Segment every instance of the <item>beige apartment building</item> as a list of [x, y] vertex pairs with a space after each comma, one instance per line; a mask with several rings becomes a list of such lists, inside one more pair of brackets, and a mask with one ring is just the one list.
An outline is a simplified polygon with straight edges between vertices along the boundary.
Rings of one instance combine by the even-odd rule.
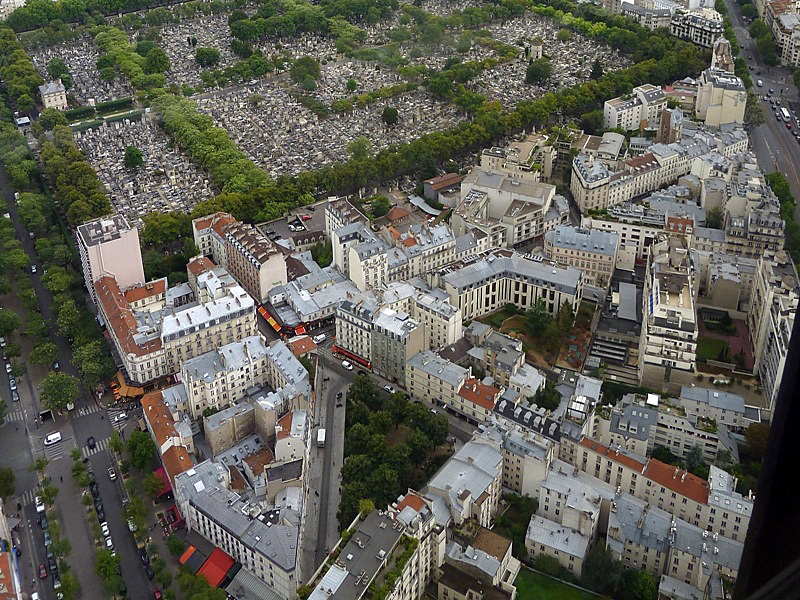
[[429, 350], [423, 350], [409, 359], [406, 369], [405, 389], [414, 398], [422, 399], [431, 402], [441, 402], [449, 406], [454, 406], [459, 392], [471, 375], [470, 370], [455, 364], [441, 357]]
[[374, 316], [373, 323], [371, 355], [373, 371], [390, 381], [403, 383], [406, 379], [406, 367], [409, 359], [425, 348], [425, 335], [423, 329], [419, 327], [419, 323], [412, 319], [407, 313], [395, 311], [387, 308], [382, 308]]
[[224, 239], [225, 228], [238, 222], [229, 213], [218, 212], [207, 216], [192, 220], [193, 240], [202, 255], [211, 258], [216, 265], [224, 266], [226, 262], [226, 245]]
[[576, 312], [582, 296], [583, 277], [580, 271], [572, 267], [564, 267], [529, 259], [515, 253], [510, 256], [504, 255], [494, 255], [460, 268], [446, 271], [442, 277], [443, 287], [450, 297], [450, 302], [461, 310], [463, 319], [473, 319], [500, 309], [509, 302], [522, 309], [532, 308], [541, 299], [549, 313], [555, 314], [564, 302], [570, 304]]
[[735, 492], [736, 480], [722, 471], [728, 477], [719, 477], [710, 483], [686, 471], [651, 458], [631, 454], [619, 446], [608, 447], [586, 436], [576, 443], [562, 436], [560, 458], [581, 470], [635, 497], [643, 500], [695, 526], [734, 540], [744, 541], [751, 516], [753, 501]]
[[686, 241], [683, 237], [663, 235], [656, 243], [648, 260], [643, 297], [644, 306], [640, 340], [639, 377], [641, 384], [657, 389], [669, 387], [675, 389], [689, 381], [694, 376], [698, 330], [696, 315], [694, 275]]
[[703, 120], [706, 125], [716, 127], [730, 123], [743, 124], [747, 99], [747, 94], [742, 79], [722, 69], [708, 68], [702, 72], [698, 81], [698, 92], [696, 97], [695, 110], [697, 117]]
[[616, 234], [602, 231], [559, 225], [553, 230], [546, 233], [544, 237], [544, 252], [546, 256], [560, 264], [572, 266], [581, 270], [583, 274], [584, 284], [604, 288], [609, 285], [616, 263], [619, 240]]
[[766, 255], [758, 259], [755, 279], [747, 321], [755, 364], [754, 369], [760, 376], [768, 408], [773, 410], [786, 364], [787, 351], [800, 296], [797, 272], [792, 261], [784, 250], [772, 256]]
[[287, 269], [284, 255], [251, 225], [236, 222], [226, 228], [224, 234], [226, 260], [224, 265], [228, 271], [259, 304], [268, 300], [268, 292], [273, 288], [287, 283]]
[[225, 345], [256, 334], [257, 330], [255, 305], [251, 297], [221, 268], [199, 274], [194, 290], [185, 284], [166, 290], [166, 281], [153, 282], [123, 291], [113, 276], [104, 276], [95, 283], [99, 313], [107, 325], [110, 338], [130, 381], [135, 384], [143, 385], [178, 371], [182, 362]]
[[97, 299], [94, 283], [104, 276], [112, 276], [121, 288], [125, 289], [145, 282], [138, 229], [130, 226], [122, 215], [116, 214], [109, 217], [105, 217], [82, 224], [76, 229], [76, 238], [86, 287], [96, 305]]

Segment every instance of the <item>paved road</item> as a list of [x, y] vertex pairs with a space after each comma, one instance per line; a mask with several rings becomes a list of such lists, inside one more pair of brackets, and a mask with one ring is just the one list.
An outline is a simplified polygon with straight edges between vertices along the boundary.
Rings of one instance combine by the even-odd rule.
[[[307, 512], [300, 567], [301, 580], [308, 580], [327, 555], [327, 550], [335, 544], [339, 537], [337, 514], [340, 498], [340, 472], [343, 456], [345, 408], [343, 399], [353, 375], [341, 367], [338, 361], [331, 359], [330, 352], [332, 341], [329, 334], [328, 342], [321, 347], [317, 365], [316, 405], [312, 423], [312, 446], [310, 454]], [[316, 448], [316, 435], [319, 427], [326, 427], [326, 444], [324, 448]], [[342, 393], [342, 400], [337, 402], [336, 395]]]
[[[761, 100], [760, 104], [764, 112], [765, 123], [751, 131], [751, 139], [759, 165], [765, 172], [780, 171], [786, 175], [795, 198], [800, 198], [800, 147], [792, 132], [800, 128], [800, 123], [794, 118], [791, 131], [786, 128], [786, 123], [776, 119], [775, 112], [769, 102]], [[738, 5], [732, 0], [725, 0], [739, 44], [744, 47], [739, 50], [750, 67], [751, 77], [754, 83], [753, 92], [762, 96], [768, 94], [770, 88], [774, 90], [774, 97], [781, 99], [781, 106], [798, 109], [798, 92], [793, 84], [791, 71], [784, 67], [765, 67], [761, 61], [754, 41], [750, 36], [740, 14]], [[800, 204], [796, 208], [795, 218], [800, 220]], [[761, 87], [755, 85], [759, 79], [764, 83]]]
[[[39, 427], [30, 420], [39, 410], [36, 388], [48, 370], [44, 368], [29, 365], [24, 387], [20, 381], [21, 402], [27, 406], [30, 443], [17, 443], [6, 455], [6, 460], [21, 464], [25, 462], [29, 464], [38, 456], [46, 456], [50, 462], [45, 472], [59, 488], [55, 507], [61, 516], [62, 530], [73, 548], [68, 560], [80, 584], [81, 598], [94, 599], [102, 597], [101, 585], [94, 569], [95, 554], [90, 522], [82, 516], [87, 513], [80, 501], [80, 491], [72, 480], [70, 451], [75, 447], [81, 448], [84, 458], [90, 453], [85, 447], [88, 437], [93, 436], [100, 446], [105, 448], [112, 429], [110, 420], [113, 416], [100, 407], [93, 396], [83, 393], [71, 415], [55, 415], [55, 419], [46, 421]], [[152, 594], [152, 586], [145, 576], [130, 534], [122, 517], [123, 504], [119, 494], [113, 494], [110, 487], [101, 484], [100, 488], [108, 522], [123, 565], [123, 574], [130, 598], [146, 598]], [[38, 298], [40, 312], [50, 325], [50, 339], [58, 348], [59, 364], [62, 371], [79, 376], [71, 361], [71, 348], [67, 340], [57, 334], [54, 317], [52, 294], [40, 283], [41, 268], [32, 276], [33, 286]], [[23, 248], [37, 267], [41, 267], [36, 260], [33, 244], [19, 218], [13, 192], [8, 183], [5, 172], [0, 166], [0, 189], [8, 202], [10, 215]], [[111, 465], [109, 454], [103, 451], [91, 456], [90, 462], [100, 481]], [[25, 479], [17, 488], [18, 495], [25, 501], [26, 517], [34, 509], [30, 502], [33, 496], [34, 480]], [[53, 431], [60, 431], [63, 437], [62, 442], [45, 450], [42, 443], [43, 437]], [[54, 597], [51, 585], [43, 585], [43, 597], [48, 600]], [[25, 432], [21, 427], [15, 433], [15, 440]], [[38, 566], [41, 555], [31, 557]], [[5, 431], [0, 449], [7, 443]], [[42, 536], [33, 535], [35, 542]]]

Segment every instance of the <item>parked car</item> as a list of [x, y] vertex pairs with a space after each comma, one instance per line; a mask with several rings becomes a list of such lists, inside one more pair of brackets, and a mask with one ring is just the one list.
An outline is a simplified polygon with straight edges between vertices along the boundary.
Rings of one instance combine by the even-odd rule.
[[105, 521], [100, 523], [100, 527], [104, 537], [109, 537], [110, 533], [109, 528], [107, 522], [106, 523]]
[[145, 573], [148, 579], [148, 580], [152, 580], [154, 577], [154, 573], [149, 563], [145, 565]]
[[117, 477], [114, 469], [113, 468], [109, 468], [108, 471], [108, 475], [110, 480], [114, 481], [116, 478]]
[[38, 520], [40, 525], [41, 529], [45, 530], [48, 529], [48, 521], [45, 513], [41, 513], [41, 514]]
[[32, 274], [36, 274], [37, 273], [37, 269], [36, 265], [32, 265], [31, 268], [31, 272]]
[[105, 511], [101, 510], [97, 512], [97, 517], [99, 522], [105, 521], [105, 517], [104, 512]]
[[16, 391], [17, 387], [17, 386], [16, 382], [14, 378], [10, 378], [9, 381], [10, 390], [13, 392], [14, 391]]
[[39, 495], [35, 496], [35, 504], [37, 513], [44, 513], [45, 509], [45, 507]]
[[47, 578], [48, 573], [46, 568], [44, 564], [40, 564], [39, 567], [39, 579], [43, 579]]
[[141, 560], [144, 565], [149, 565], [150, 561], [149, 557], [145, 548], [141, 548], [139, 551], [139, 555]]
[[98, 497], [97, 499], [96, 497], [94, 504], [95, 508], [98, 513], [103, 511], [103, 507], [102, 500]]
[[342, 367], [349, 371], [351, 371], [353, 370], [353, 366], [349, 361], [345, 360], [344, 359], [341, 363]]
[[5, 366], [6, 372], [7, 373], [11, 373], [12, 371], [12, 366], [10, 362], [6, 362]]
[[18, 393], [15, 389], [13, 392], [12, 390], [12, 400], [15, 402], [19, 402], [20, 398]]
[[394, 394], [396, 390], [391, 386], [389, 385], [385, 385], [384, 388], [385, 392], [386, 391], [390, 394]]
[[105, 538], [105, 544], [106, 548], [110, 551], [114, 549], [113, 541], [111, 537], [110, 536]]

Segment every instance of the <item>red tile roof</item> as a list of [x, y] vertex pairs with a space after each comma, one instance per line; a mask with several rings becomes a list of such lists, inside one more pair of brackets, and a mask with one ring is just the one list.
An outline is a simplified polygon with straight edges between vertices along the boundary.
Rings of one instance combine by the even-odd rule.
[[214, 269], [216, 265], [209, 259], [203, 256], [199, 256], [192, 259], [187, 265], [187, 270], [196, 277], [207, 271]]
[[161, 349], [162, 345], [160, 338], [157, 338], [140, 345], [134, 341], [133, 336], [138, 327], [137, 323], [127, 301], [114, 278], [110, 276], [104, 276], [95, 282], [95, 290], [99, 304], [101, 304], [111, 331], [125, 353], [143, 356]]
[[702, 504], [707, 504], [708, 500], [709, 490], [707, 481], [684, 470], [651, 458], [648, 462], [644, 472], [645, 476], [666, 488]]
[[193, 467], [192, 461], [187, 449], [183, 446], [171, 446], [161, 457], [164, 468], [167, 473], [174, 489], [175, 477]]
[[419, 512], [425, 505], [425, 502], [417, 495], [409, 491], [404, 497], [402, 501], [397, 505], [397, 511], [399, 512], [403, 510], [407, 506], [412, 508], [415, 512]]
[[411, 247], [418, 244], [414, 237], [408, 237], [404, 239], [401, 242], [403, 246], [407, 247]]
[[164, 294], [167, 288], [167, 278], [165, 277], [160, 279], [135, 286], [124, 291], [123, 294], [126, 301], [130, 304], [148, 297], [156, 296], [160, 294]]
[[168, 440], [177, 437], [177, 432], [174, 426], [174, 420], [167, 406], [163, 401], [162, 393], [158, 391], [147, 393], [142, 399], [143, 415], [147, 422], [156, 440], [156, 444], [160, 447]]
[[290, 435], [292, 427], [293, 417], [293, 412], [289, 412], [286, 414], [277, 421], [276, 436], [278, 440], [284, 439]]
[[459, 396], [477, 405], [490, 411], [493, 410], [496, 401], [501, 391], [498, 387], [482, 384], [481, 381], [475, 378], [471, 378], [466, 381], [459, 392]]
[[449, 173], [429, 179], [424, 182], [428, 184], [435, 190], [451, 187], [461, 183], [464, 178], [456, 173]]
[[590, 438], [584, 437], [581, 441], [581, 445], [594, 451], [599, 454], [607, 457], [612, 460], [628, 467], [642, 474], [645, 468], [645, 464], [623, 453], [619, 453], [600, 443]]
[[296, 337], [288, 341], [287, 343], [294, 354], [299, 357], [311, 352], [317, 348], [317, 346], [309, 335]]
[[407, 210], [400, 207], [393, 207], [387, 215], [388, 221], [395, 221], [404, 219], [410, 216], [410, 212]]

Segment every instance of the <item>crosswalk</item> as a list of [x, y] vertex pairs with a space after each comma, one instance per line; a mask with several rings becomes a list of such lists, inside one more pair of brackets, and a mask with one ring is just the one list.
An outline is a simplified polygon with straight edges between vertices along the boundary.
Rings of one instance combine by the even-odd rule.
[[127, 413], [127, 411], [120, 409], [109, 409], [107, 418], [112, 425], [112, 428], [116, 431], [120, 431], [127, 423], [129, 419], [120, 420], [115, 423], [115, 418], [122, 413]]
[[88, 458], [93, 455], [108, 449], [109, 445], [110, 438], [105, 438], [96, 441], [96, 446], [94, 449], [90, 449], [88, 445], [84, 446], [81, 450], [82, 456], [84, 458]]
[[102, 408], [96, 404], [93, 403], [88, 405], [80, 407], [75, 410], [75, 415], [79, 417], [89, 415], [102, 410]]
[[63, 440], [55, 444], [48, 446], [43, 446], [44, 455], [46, 459], [50, 462], [57, 460], [64, 456], [64, 444]]
[[16, 409], [18, 410], [9, 411], [6, 415], [5, 420], [8, 421], [21, 422], [25, 420], [25, 416], [22, 409]]
[[27, 490], [21, 495], [23, 505], [33, 504], [35, 501], [35, 497], [38, 490]]

